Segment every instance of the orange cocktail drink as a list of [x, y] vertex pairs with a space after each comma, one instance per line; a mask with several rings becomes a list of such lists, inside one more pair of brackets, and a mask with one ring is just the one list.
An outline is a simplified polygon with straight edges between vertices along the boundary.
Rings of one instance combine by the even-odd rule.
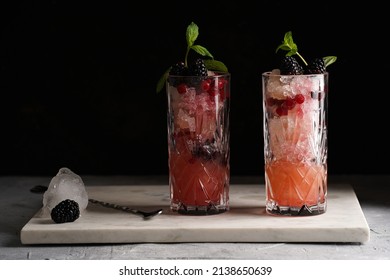
[[286, 75], [281, 75], [279, 70], [263, 73], [263, 99], [264, 121], [264, 143], [266, 198], [266, 209], [268, 213], [282, 215], [314, 215], [324, 213], [326, 209], [327, 183], [327, 131], [326, 122], [328, 74]]
[[272, 187], [267, 188], [267, 194], [268, 200], [281, 206], [288, 206], [291, 208], [300, 209], [304, 206], [309, 206], [316, 205], [320, 202], [325, 203], [325, 193], [324, 186], [326, 186], [326, 179], [325, 168], [322, 166], [313, 164], [297, 163], [286, 161], [276, 161], [266, 165], [266, 179], [267, 185]]

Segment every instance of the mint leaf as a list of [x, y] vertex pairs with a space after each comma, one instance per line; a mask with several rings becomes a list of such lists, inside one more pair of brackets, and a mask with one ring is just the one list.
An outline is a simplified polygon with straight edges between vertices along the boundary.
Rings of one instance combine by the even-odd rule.
[[328, 57], [323, 57], [324, 62], [325, 66], [326, 67], [334, 63], [337, 59], [337, 57], [335, 56], [326, 56]]
[[[293, 53], [294, 54], [296, 53], [298, 49], [296, 44], [294, 42], [292, 37], [292, 33], [293, 32], [289, 31], [285, 33], [285, 34], [283, 42], [277, 47], [276, 51], [277, 53], [279, 49], [287, 51], [289, 51], [289, 53]], [[285, 56], [290, 56], [288, 55], [287, 55]]]
[[207, 69], [214, 71], [224, 72], [228, 72], [228, 69], [224, 63], [220, 61], [212, 59], [207, 59], [209, 60], [204, 60], [205, 65]]
[[292, 51], [296, 52], [298, 51], [298, 47], [297, 46], [294, 42], [292, 36], [292, 32], [290, 31], [286, 33], [284, 39], [285, 43], [291, 50]]
[[158, 82], [156, 88], [156, 92], [159, 93], [164, 87], [169, 74], [170, 68], [161, 76], [161, 77]]
[[188, 47], [194, 46], [193, 45], [199, 34], [199, 29], [197, 25], [193, 22], [191, 22], [191, 24], [187, 27], [186, 34], [186, 38]]
[[195, 51], [199, 54], [203, 56], [207, 56], [213, 58], [212, 54], [204, 47], [203, 47], [199, 45], [194, 45], [190, 47], [192, 48], [191, 49]]

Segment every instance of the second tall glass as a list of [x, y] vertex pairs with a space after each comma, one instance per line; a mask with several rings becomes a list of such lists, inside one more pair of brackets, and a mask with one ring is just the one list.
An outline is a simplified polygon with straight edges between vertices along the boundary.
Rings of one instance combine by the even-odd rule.
[[167, 116], [169, 164], [169, 178], [171, 205], [172, 210], [182, 214], [205, 215], [222, 213], [229, 210], [230, 152], [229, 140], [230, 136], [229, 118], [230, 110], [230, 74], [226, 73], [216, 74], [207, 77], [189, 76], [169, 76], [167, 80], [168, 110]]
[[304, 75], [282, 75], [277, 71], [263, 73], [262, 77], [263, 95], [265, 176], [266, 194], [266, 211], [271, 214], [294, 216], [322, 214], [326, 212], [327, 202], [327, 121], [328, 73]]

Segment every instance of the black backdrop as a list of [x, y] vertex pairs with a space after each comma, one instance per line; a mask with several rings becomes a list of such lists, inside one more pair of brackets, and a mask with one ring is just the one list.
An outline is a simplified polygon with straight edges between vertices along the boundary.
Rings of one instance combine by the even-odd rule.
[[301, 54], [307, 58], [331, 55], [338, 56], [337, 62], [328, 68], [330, 76], [329, 110], [328, 114], [329, 142], [328, 166], [330, 174], [378, 174], [389, 173], [387, 164], [379, 164], [390, 156], [387, 135], [390, 92], [387, 88], [388, 58], [386, 41], [388, 36], [386, 10], [371, 1], [361, 6], [355, 4], [343, 8], [329, 1], [299, 1], [295, 4], [282, 1], [165, 1], [158, 2], [110, 1], [103, 2], [36, 1], [29, 0], [1, 4], [1, 30], [0, 63], [1, 67], [0, 132], [1, 143], [0, 175], [54, 175], [63, 165], [80, 174], [167, 175], [166, 99], [165, 92], [155, 93], [156, 84], [162, 73], [171, 65], [184, 57], [186, 27], [192, 20], [198, 25], [200, 33], [197, 43], [209, 49], [215, 57], [227, 65], [232, 75], [231, 136], [231, 175], [263, 175], [263, 139], [260, 74], [277, 66], [279, 58], [274, 52], [285, 32], [291, 30]]

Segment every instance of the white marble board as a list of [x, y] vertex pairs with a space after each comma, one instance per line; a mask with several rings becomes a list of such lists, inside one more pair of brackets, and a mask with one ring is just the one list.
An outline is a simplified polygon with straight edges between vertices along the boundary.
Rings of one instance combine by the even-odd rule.
[[42, 210], [38, 211], [21, 230], [20, 236], [22, 244], [66, 244], [121, 243], [171, 243], [194, 242], [331, 242], [351, 242], [364, 243], [369, 241], [370, 235], [370, 230], [352, 186], [345, 184], [341, 185], [329, 185], [328, 190], [328, 211], [324, 214], [315, 216], [295, 217], [279, 217], [266, 214], [264, 205], [265, 193], [263, 185], [230, 185], [230, 211], [218, 215], [200, 216], [189, 216], [171, 212], [169, 208], [169, 188], [165, 185], [128, 185], [86, 186], [89, 198], [125, 205], [146, 210], [162, 208], [163, 214], [146, 221], [139, 216], [90, 203], [79, 219], [72, 223], [55, 224], [49, 217], [42, 217]]

